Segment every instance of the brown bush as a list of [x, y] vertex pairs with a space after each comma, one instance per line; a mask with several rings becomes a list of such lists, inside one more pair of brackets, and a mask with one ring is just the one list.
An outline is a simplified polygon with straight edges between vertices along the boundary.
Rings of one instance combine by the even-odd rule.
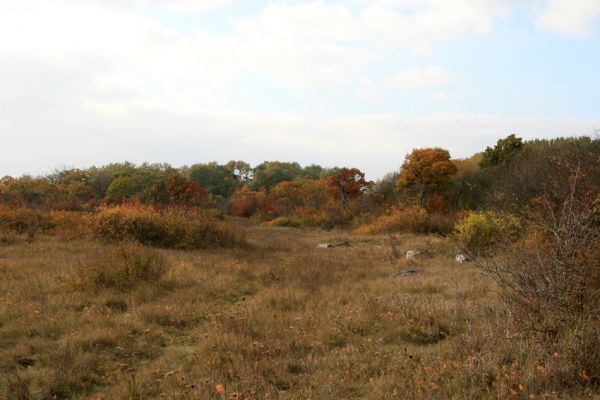
[[68, 239], [78, 239], [87, 237], [91, 235], [91, 222], [93, 214], [85, 212], [57, 211], [50, 211], [49, 216], [52, 227], [50, 233], [53, 235], [59, 236]]
[[570, 196], [564, 203], [562, 210], [557, 215], [549, 208], [547, 218], [531, 221], [527, 235], [517, 243], [506, 248], [501, 256], [491, 259], [478, 260], [479, 265], [491, 274], [501, 287], [503, 298], [511, 311], [516, 329], [536, 338], [548, 354], [560, 354], [561, 365], [555, 369], [554, 383], [572, 385], [573, 382], [600, 383], [600, 225], [597, 221], [598, 214], [593, 201], [578, 202], [577, 196]]
[[52, 222], [48, 215], [29, 208], [11, 208], [3, 206], [0, 206], [0, 231], [7, 233], [26, 234], [29, 240], [32, 240], [40, 230], [49, 231], [52, 227]]
[[436, 233], [445, 234], [450, 232], [454, 225], [454, 216], [450, 215], [436, 214], [429, 214], [424, 208], [418, 207], [410, 207], [393, 211], [391, 214], [383, 215], [371, 223], [358, 228], [357, 232], [372, 234], [396, 232], [429, 233]]
[[113, 242], [133, 240], [146, 245], [168, 248], [190, 249], [216, 247], [227, 247], [243, 242], [243, 237], [236, 228], [209, 215], [198, 211], [175, 209], [161, 211], [148, 207], [138, 206], [134, 207], [126, 206], [115, 207], [102, 209], [93, 217], [91, 226], [93, 234], [100, 240]]

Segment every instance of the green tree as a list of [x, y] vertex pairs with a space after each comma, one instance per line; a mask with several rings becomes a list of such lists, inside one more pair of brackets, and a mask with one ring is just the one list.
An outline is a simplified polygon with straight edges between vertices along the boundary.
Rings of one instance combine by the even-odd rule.
[[523, 146], [522, 138], [516, 137], [513, 133], [505, 138], [498, 140], [496, 145], [493, 148], [487, 147], [483, 154], [480, 164], [480, 168], [487, 168], [506, 164], [518, 154]]
[[225, 198], [229, 198], [238, 186], [238, 180], [232, 169], [230, 169], [223, 165], [221, 165], [216, 162], [209, 162], [211, 163], [199, 164], [195, 164], [190, 167], [190, 179], [197, 183], [207, 190], [211, 194]]
[[238, 182], [238, 186], [241, 186], [250, 182], [253, 174], [251, 165], [243, 161], [239, 160], [232, 160], [225, 164], [225, 168], [231, 172], [235, 177]]
[[110, 201], [117, 203], [122, 202], [125, 198], [134, 196], [140, 193], [143, 186], [143, 181], [141, 176], [138, 175], [134, 176], [118, 176], [112, 181], [106, 192], [105, 198]]
[[254, 190], [258, 190], [262, 189], [269, 190], [281, 182], [294, 180], [302, 177], [302, 169], [297, 162], [289, 162], [265, 161], [254, 168], [254, 176], [250, 187]]

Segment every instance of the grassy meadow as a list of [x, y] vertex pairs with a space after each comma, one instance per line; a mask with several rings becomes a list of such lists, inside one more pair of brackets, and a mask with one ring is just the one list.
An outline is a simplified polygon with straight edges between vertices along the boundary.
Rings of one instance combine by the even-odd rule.
[[[245, 230], [246, 243], [223, 249], [169, 250], [136, 246], [133, 264], [140, 265], [140, 271], [151, 271], [150, 280], [131, 279], [133, 272], [125, 269], [119, 277], [102, 275], [108, 268], [102, 264], [123, 250], [118, 246], [85, 239], [68, 240], [44, 235], [30, 241], [24, 236], [4, 237], [0, 249], [0, 399], [406, 399], [589, 398], [584, 374], [573, 390], [559, 381], [562, 360], [560, 352], [549, 355], [527, 339], [511, 332], [511, 317], [499, 300], [493, 280], [470, 263], [459, 264], [454, 260], [457, 250], [449, 239], [431, 235], [404, 234], [395, 236], [358, 234], [350, 231], [264, 227], [236, 220], [239, 230]], [[403, 256], [408, 249], [424, 253], [412, 261]], [[321, 249], [319, 243], [346, 243], [342, 246]], [[398, 271], [423, 270], [413, 275], [397, 276]], [[89, 271], [101, 271], [90, 278]]]

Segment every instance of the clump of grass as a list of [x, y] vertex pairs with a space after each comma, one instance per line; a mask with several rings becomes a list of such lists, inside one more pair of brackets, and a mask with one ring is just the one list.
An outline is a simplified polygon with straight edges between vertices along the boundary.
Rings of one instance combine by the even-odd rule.
[[446, 326], [435, 321], [426, 321], [425, 323], [410, 327], [407, 331], [402, 332], [401, 336], [406, 340], [412, 343], [423, 345], [435, 344], [450, 336], [451, 332]]
[[192, 249], [218, 247], [230, 247], [244, 241], [243, 236], [236, 228], [226, 223], [219, 221], [208, 214], [197, 211], [175, 209], [159, 211], [151, 207], [135, 206], [137, 207], [120, 206], [102, 209], [94, 216], [92, 223], [92, 230], [97, 239], [110, 242], [129, 241], [133, 240], [146, 245], [158, 247], [184, 249]]
[[99, 254], [93, 255], [80, 264], [77, 271], [76, 280], [81, 286], [96, 288], [114, 288], [122, 290], [130, 289], [144, 282], [157, 282], [163, 277], [167, 270], [168, 266], [166, 261], [157, 251], [135, 243], [126, 243], [105, 250]]
[[98, 373], [100, 360], [96, 355], [69, 344], [62, 343], [43, 356], [45, 362], [51, 363], [52, 369], [39, 367], [34, 363], [26, 368], [22, 368], [12, 371], [5, 376], [0, 378], [0, 398], [7, 399], [56, 399], [73, 398], [88, 391], [91, 387], [97, 384], [102, 380]]

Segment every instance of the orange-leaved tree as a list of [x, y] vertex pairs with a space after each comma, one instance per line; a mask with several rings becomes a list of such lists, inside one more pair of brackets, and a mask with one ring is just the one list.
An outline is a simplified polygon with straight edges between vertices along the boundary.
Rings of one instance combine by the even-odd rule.
[[448, 151], [440, 148], [423, 148], [419, 149], [414, 149], [411, 153], [407, 155], [402, 165], [400, 177], [397, 182], [398, 188], [414, 189], [420, 206], [424, 207], [427, 196], [435, 194], [440, 194], [444, 192], [451, 178], [457, 171], [457, 167], [450, 160], [450, 155]]
[[271, 189], [270, 193], [273, 198], [280, 206], [283, 212], [288, 215], [292, 215], [296, 209], [300, 208], [305, 209], [310, 208], [316, 211], [319, 210], [326, 200], [325, 192], [326, 182], [323, 180], [301, 179], [303, 180], [285, 181], [280, 183]]
[[373, 182], [365, 180], [365, 174], [356, 168], [341, 168], [336, 174], [328, 177], [326, 191], [332, 201], [338, 205], [342, 210], [346, 210], [348, 208], [350, 201], [359, 199], [367, 189], [373, 185]]
[[178, 206], [196, 206], [200, 204], [207, 194], [207, 191], [202, 186], [191, 180], [183, 177], [178, 173], [172, 173], [167, 180], [167, 190], [170, 204]]
[[264, 207], [267, 202], [267, 195], [264, 190], [256, 191], [252, 190], [248, 185], [244, 185], [243, 187], [237, 188], [231, 197], [231, 203], [230, 205], [231, 213], [237, 217], [250, 217]]

